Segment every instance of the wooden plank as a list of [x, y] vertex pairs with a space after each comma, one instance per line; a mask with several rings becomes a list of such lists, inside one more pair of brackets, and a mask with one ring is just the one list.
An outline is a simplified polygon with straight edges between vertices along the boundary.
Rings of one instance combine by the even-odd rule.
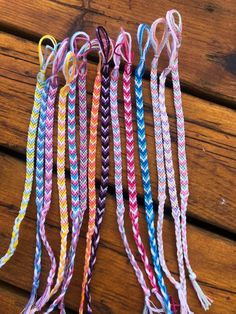
[[[137, 0], [127, 1], [119, 1], [119, 6], [115, 0], [106, 0], [101, 2], [97, 0], [89, 1], [52, 1], [48, 0], [40, 1], [25, 1], [18, 5], [18, 0], [13, 0], [9, 6], [9, 1], [5, 0], [0, 2], [3, 19], [2, 23], [7, 28], [12, 28], [30, 35], [40, 37], [46, 33], [50, 33], [60, 40], [64, 37], [82, 29], [94, 36], [96, 26], [100, 24], [105, 25], [113, 39], [116, 38], [121, 26], [131, 33], [134, 39], [135, 59], [137, 65], [138, 52], [135, 38], [138, 24], [143, 22], [151, 24], [156, 18], [165, 15], [166, 11], [172, 8], [178, 9], [182, 14], [184, 26], [182, 46], [180, 56], [181, 79], [185, 86], [193, 91], [235, 103], [236, 97], [234, 92], [236, 85], [235, 74], [235, 47], [236, 31], [235, 18], [236, 8], [233, 0], [224, 1], [220, 0], [212, 2], [208, 0], [200, 0], [192, 1], [186, 5], [186, 1], [163, 1], [149, 3], [141, 2]], [[151, 54], [148, 58], [148, 67], [150, 67]]]
[[[183, 93], [183, 100], [186, 122], [187, 147], [190, 181], [190, 192], [189, 215], [231, 231], [235, 233], [236, 223], [234, 218], [236, 208], [234, 197], [234, 192], [236, 183], [233, 179], [236, 173], [236, 162], [235, 158], [236, 142], [236, 115], [234, 111]], [[35, 78], [38, 68], [37, 62], [36, 45], [30, 41], [26, 41], [10, 35], [2, 34], [2, 46], [0, 58], [2, 75], [1, 84], [0, 130], [2, 135], [0, 141], [0, 145], [25, 154], [27, 127], [30, 115], [34, 90]], [[157, 179], [155, 161], [154, 154], [153, 123], [148, 83], [146, 80], [144, 84], [146, 129], [148, 140], [152, 185], [155, 201], [157, 192]], [[176, 138], [174, 112], [172, 104], [171, 90], [167, 89], [167, 101], [172, 133], [172, 139], [175, 152], [176, 152]], [[91, 94], [95, 71], [95, 65], [89, 64], [88, 90]], [[139, 195], [143, 195], [137, 152], [136, 148], [137, 182]], [[120, 110], [123, 145], [124, 143], [124, 126], [122, 104]], [[112, 169], [110, 181], [114, 185], [114, 175]], [[227, 215], [222, 215], [222, 211], [227, 212]], [[92, 98], [89, 94], [89, 103]], [[113, 170], [113, 161], [110, 166]], [[97, 178], [100, 178], [98, 169]], [[123, 186], [127, 186], [126, 180]], [[101, 151], [98, 150], [98, 157]]]
[[[92, 286], [95, 313], [129, 313], [140, 312], [143, 304], [142, 295], [125, 254], [116, 223], [115, 202], [114, 196], [108, 195], [107, 208], [102, 229], [101, 244], [98, 253], [98, 257]], [[226, 239], [190, 225], [188, 229], [189, 239], [189, 250], [192, 264], [204, 289], [216, 301], [210, 313], [220, 314], [229, 313], [236, 301], [235, 266], [236, 259], [235, 248], [235, 242]], [[8, 155], [0, 154], [0, 178], [1, 182], [0, 189], [1, 200], [0, 205], [0, 225], [1, 235], [0, 256], [4, 253], [8, 245], [12, 225], [20, 203], [24, 174], [24, 162]], [[0, 279], [18, 287], [30, 291], [32, 276], [33, 255], [35, 242], [35, 218], [36, 214], [33, 196], [24, 222], [21, 229], [19, 246], [12, 260], [0, 270]], [[72, 281], [67, 300], [67, 306], [74, 310], [78, 309], [83, 262], [87, 217], [82, 228], [81, 240], [79, 244], [74, 277]], [[47, 221], [47, 230], [49, 239], [58, 258], [59, 244], [59, 220], [56, 184], [54, 184], [54, 189], [52, 205]], [[166, 219], [164, 231], [165, 249], [169, 267], [172, 272], [176, 273], [174, 234], [172, 222]], [[146, 247], [148, 247], [146, 225], [143, 208], [140, 208], [140, 223], [141, 231]], [[203, 313], [200, 309], [194, 294], [189, 284], [189, 301], [194, 312]], [[44, 254], [42, 282], [45, 282], [49, 265], [48, 260]], [[128, 238], [132, 239], [130, 225], [126, 216]], [[171, 293], [175, 295], [173, 288], [168, 285]], [[133, 241], [130, 241], [133, 250], [134, 246]], [[219, 275], [223, 270], [224, 276]], [[136, 257], [138, 251], [134, 250]], [[44, 285], [42, 285], [40, 291], [41, 292]]]
[[[0, 281], [0, 294], [1, 296], [0, 301], [0, 305], [1, 313], [13, 314], [17, 313], [21, 313], [21, 312], [24, 308], [28, 300], [29, 293], [23, 290], [2, 281]], [[67, 309], [66, 311], [68, 314], [72, 314], [73, 312], [72, 311]]]
[[27, 301], [28, 294], [20, 289], [10, 285], [3, 282], [0, 282], [0, 296], [1, 294], [0, 303], [1, 313], [6, 313], [11, 314], [16, 313], [20, 313], [23, 309]]

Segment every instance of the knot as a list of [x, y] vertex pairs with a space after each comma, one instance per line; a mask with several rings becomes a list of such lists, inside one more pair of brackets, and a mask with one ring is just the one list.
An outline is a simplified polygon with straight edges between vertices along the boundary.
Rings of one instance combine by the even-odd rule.
[[[167, 26], [166, 19], [164, 18], [160, 18], [153, 22], [152, 26], [151, 24], [150, 34], [150, 38], [151, 42], [154, 52], [155, 55], [154, 58], [158, 59], [162, 51], [166, 45], [169, 35], [168, 24]], [[164, 29], [162, 37], [160, 43], [158, 40], [156, 35], [156, 31], [157, 27], [160, 24], [164, 24]]]
[[55, 58], [53, 62], [52, 69], [52, 75], [56, 75], [60, 70], [63, 67], [66, 55], [67, 55], [68, 46], [69, 42], [69, 38], [65, 38], [59, 45], [59, 47], [56, 54]]
[[[137, 68], [135, 72], [138, 77], [142, 77], [144, 73], [145, 69], [145, 63], [146, 57], [150, 44], [150, 29], [148, 25], [146, 24], [140, 24], [138, 28], [137, 35], [137, 39], [139, 47], [140, 55], [140, 60]], [[147, 34], [147, 39], [143, 48], [143, 40], [144, 34], [145, 30]]]
[[192, 281], [196, 280], [197, 277], [195, 273], [194, 272], [190, 272], [189, 275], [190, 280]]
[[104, 60], [104, 65], [107, 65], [109, 62], [109, 57], [111, 46], [110, 39], [108, 36], [107, 32], [104, 27], [100, 26], [98, 26], [96, 30], [96, 34], [99, 44]]
[[182, 287], [181, 283], [177, 282], [176, 282], [175, 286], [178, 291], [181, 289], [182, 289]]
[[[44, 35], [40, 40], [38, 46], [38, 50], [39, 60], [40, 68], [45, 68], [45, 70], [52, 56], [55, 52], [57, 46], [57, 42], [55, 38], [53, 36], [49, 35]], [[45, 58], [45, 56], [43, 56], [42, 48], [42, 44], [44, 40], [49, 40], [51, 42], [52, 46], [52, 47], [47, 45], [46, 48], [46, 53], [47, 55], [47, 50], [50, 50], [51, 52], [51, 54], [47, 57], [49, 58]]]
[[[80, 54], [84, 52], [84, 50], [86, 50], [91, 46], [90, 39], [89, 35], [86, 33], [82, 31], [77, 31], [79, 32], [75, 32], [71, 38], [70, 43], [70, 50], [76, 54]], [[79, 53], [77, 45], [79, 40], [85, 41], [85, 44], [79, 49]]]

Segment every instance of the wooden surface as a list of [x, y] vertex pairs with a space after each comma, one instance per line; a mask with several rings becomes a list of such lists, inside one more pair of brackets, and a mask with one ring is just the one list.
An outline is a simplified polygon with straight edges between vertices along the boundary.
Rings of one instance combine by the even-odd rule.
[[[1, 13], [0, 62], [0, 136], [0, 256], [5, 253], [9, 243], [12, 225], [19, 208], [24, 179], [25, 163], [25, 149], [28, 123], [31, 111], [35, 82], [35, 76], [38, 70], [37, 41], [44, 33], [51, 33], [59, 40], [77, 30], [86, 30], [93, 36], [95, 25], [104, 24], [113, 38], [117, 36], [121, 25], [133, 34], [135, 51], [137, 52], [135, 33], [139, 22], [150, 23], [156, 18], [164, 14], [166, 10], [174, 7], [180, 10], [183, 17], [184, 29], [183, 43], [180, 56], [180, 68], [186, 126], [186, 135], [190, 182], [190, 199], [188, 215], [188, 230], [191, 262], [206, 293], [215, 300], [209, 313], [221, 314], [236, 313], [236, 248], [234, 239], [236, 227], [235, 216], [236, 164], [235, 59], [236, 53], [235, 42], [235, 6], [233, 0], [223, 1], [158, 1], [148, 5], [146, 1], [117, 1], [86, 1], [12, 1], [0, 0]], [[141, 313], [143, 302], [142, 294], [127, 258], [116, 226], [114, 186], [114, 172], [112, 163], [107, 209], [102, 229], [102, 237], [92, 284], [92, 294], [95, 314]], [[20, 313], [26, 302], [31, 288], [35, 242], [35, 220], [36, 214], [33, 195], [20, 235], [20, 242], [16, 253], [10, 262], [0, 270], [0, 313]], [[78, 312], [86, 230], [87, 216], [82, 229], [81, 239], [79, 243], [75, 274], [66, 299], [68, 313]], [[151, 173], [154, 197], [157, 193], [157, 178], [155, 169], [154, 148], [152, 114], [148, 79], [144, 83], [145, 110]], [[47, 229], [50, 241], [58, 256], [59, 242], [59, 226], [57, 190], [54, 184], [53, 205], [47, 219]], [[171, 271], [176, 274], [177, 270], [174, 239], [173, 223], [170, 217], [170, 208], [167, 202], [165, 225], [165, 243], [168, 262]], [[143, 205], [143, 193], [137, 154], [136, 157], [142, 235], [148, 248], [147, 233]], [[176, 152], [176, 140], [175, 123], [171, 92], [168, 88], [167, 93], [167, 104], [171, 125], [173, 146]], [[88, 100], [90, 104], [96, 61], [96, 56], [91, 56], [89, 63], [88, 88]], [[189, 302], [194, 313], [203, 313], [189, 283]], [[44, 257], [41, 293], [48, 273], [48, 260]], [[122, 141], [124, 138], [124, 127], [122, 103], [119, 110], [122, 129]], [[131, 231], [127, 216], [127, 231], [131, 237]], [[147, 63], [147, 77], [151, 58], [151, 53]], [[99, 181], [100, 162], [98, 161], [97, 177]], [[169, 291], [175, 295], [173, 288], [168, 284]], [[132, 242], [131, 243], [138, 259], [138, 254]], [[124, 180], [124, 188], [127, 192], [127, 184]], [[135, 64], [139, 55], [136, 53]]]

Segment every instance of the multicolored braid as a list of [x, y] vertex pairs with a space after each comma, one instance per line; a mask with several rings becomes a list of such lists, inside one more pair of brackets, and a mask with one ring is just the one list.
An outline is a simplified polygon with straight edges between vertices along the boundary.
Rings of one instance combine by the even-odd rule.
[[[126, 62], [123, 78], [124, 105], [126, 112], [126, 127], [129, 134], [133, 134], [132, 119], [131, 91], [130, 90], [132, 68], [131, 70], [132, 58], [132, 40], [130, 34], [122, 30], [116, 42], [113, 58], [115, 66], [111, 74], [110, 92], [111, 108], [111, 116], [113, 136], [114, 157], [115, 171], [115, 183], [116, 195], [117, 209], [116, 211], [119, 230], [122, 238], [127, 255], [132, 265], [139, 283], [143, 290], [145, 298], [145, 306], [151, 313], [158, 309], [150, 302], [151, 292], [146, 283], [142, 272], [130, 248], [126, 234], [124, 222], [124, 216], [125, 208], [123, 195], [122, 174], [122, 162], [121, 139], [118, 111], [118, 99], [117, 101], [120, 59], [121, 54]], [[149, 262], [139, 233], [138, 218], [139, 220], [137, 206], [135, 206], [134, 211], [130, 211], [130, 215], [132, 219], [132, 223], [136, 224], [135, 232], [136, 238], [138, 238], [139, 251], [141, 251], [141, 256], [144, 257], [145, 265]], [[134, 141], [129, 141], [127, 135], [127, 144], [126, 142], [127, 152], [128, 168], [131, 167], [134, 169], [134, 164], [129, 164], [130, 158], [129, 160], [128, 154], [130, 154], [130, 148], [133, 155], [133, 149]], [[157, 292], [156, 281], [154, 275], [153, 276], [154, 290], [160, 303], [163, 305], [162, 297]], [[148, 270], [150, 274], [153, 271], [148, 263]], [[133, 203], [131, 198], [130, 203], [130, 209]], [[127, 120], [127, 112], [130, 119]], [[134, 186], [134, 190], [136, 190], [135, 182]], [[122, 49], [124, 49], [124, 54], [122, 53]]]
[[[139, 46], [140, 54], [140, 61], [137, 68], [135, 72], [135, 88], [136, 100], [137, 116], [138, 138], [139, 151], [141, 171], [142, 173], [142, 179], [144, 190], [144, 200], [145, 204], [146, 218], [148, 225], [148, 229], [149, 239], [151, 250], [154, 266], [155, 271], [160, 289], [162, 294], [165, 306], [165, 312], [170, 314], [172, 312], [170, 300], [164, 281], [161, 270], [158, 250], [155, 236], [154, 215], [153, 205], [150, 176], [148, 164], [147, 146], [146, 139], [145, 131], [144, 110], [143, 102], [142, 81], [142, 77], [144, 73], [145, 67], [145, 60], [146, 56], [150, 43], [149, 31], [149, 27], [145, 24], [141, 24], [138, 29], [137, 36]], [[142, 45], [143, 36], [145, 29], [148, 35], [148, 39], [143, 50]]]
[[[39, 226], [42, 208], [43, 204], [44, 188], [44, 154], [45, 132], [46, 118], [47, 102], [48, 92], [50, 84], [50, 78], [45, 83], [45, 85], [42, 94], [42, 102], [40, 110], [39, 127], [38, 125], [37, 140], [36, 163], [36, 196], [37, 216], [36, 239], [36, 245], [34, 265], [34, 275], [31, 294], [28, 303], [22, 313], [29, 313], [37, 295], [37, 292], [39, 285], [41, 269], [41, 260], [42, 250], [40, 234]], [[43, 66], [45, 73], [49, 63], [51, 59], [55, 54], [56, 42], [53, 42], [54, 47], [49, 49], [52, 49], [52, 51], [45, 62], [43, 62]], [[47, 45], [46, 53], [49, 47]]]
[[93, 270], [96, 262], [96, 254], [98, 247], [100, 239], [100, 230], [103, 218], [105, 211], [105, 204], [108, 187], [109, 173], [109, 139], [110, 117], [110, 97], [109, 93], [110, 83], [109, 62], [109, 58], [111, 53], [111, 45], [110, 40], [106, 31], [102, 26], [99, 26], [96, 31], [97, 38], [100, 46], [103, 57], [103, 63], [101, 71], [102, 75], [101, 98], [101, 133], [102, 163], [101, 180], [96, 215], [94, 232], [92, 238], [91, 256], [89, 265], [87, 281], [86, 285], [85, 290], [87, 305], [87, 313], [92, 313], [91, 302], [91, 296], [89, 286], [91, 281], [92, 275]]
[[84, 272], [82, 286], [81, 300], [79, 312], [81, 314], [83, 313], [84, 300], [85, 292], [85, 288], [87, 280], [89, 263], [90, 259], [91, 250], [92, 236], [94, 231], [96, 214], [96, 181], [95, 183], [96, 175], [96, 156], [97, 138], [98, 116], [100, 103], [101, 85], [101, 56], [99, 53], [99, 62], [96, 76], [94, 84], [92, 104], [91, 112], [90, 125], [90, 136], [89, 140], [88, 161], [88, 188], [89, 208], [89, 212], [88, 231], [86, 237], [86, 248], [85, 257]]
[[[70, 215], [72, 220], [72, 237], [71, 244], [68, 256], [67, 266], [60, 294], [58, 296], [54, 301], [49, 308], [46, 313], [52, 312], [57, 305], [60, 304], [60, 313], [65, 313], [64, 298], [72, 278], [74, 269], [74, 264], [77, 246], [84, 214], [86, 207], [83, 211], [80, 207], [80, 186], [79, 182], [78, 159], [76, 149], [76, 117], [75, 113], [76, 97], [76, 78], [74, 78], [70, 85], [70, 88], [68, 96], [68, 140], [69, 158], [70, 166], [71, 188], [71, 211]], [[83, 56], [83, 61], [79, 70], [83, 72], [77, 74], [86, 76], [86, 69], [87, 65], [86, 56], [89, 50], [89, 37], [86, 33], [82, 32], [77, 32], [72, 36], [71, 41], [71, 50], [74, 51], [74, 41], [79, 37], [82, 39], [87, 41], [76, 55], [77, 55], [77, 59]], [[78, 86], [80, 91], [80, 84], [79, 86]]]
[[58, 87], [58, 83], [57, 74], [61, 68], [64, 61], [67, 50], [68, 44], [68, 39], [65, 39], [60, 45], [53, 64], [51, 82], [48, 95], [46, 119], [45, 146], [45, 180], [44, 201], [43, 208], [41, 213], [40, 228], [40, 233], [43, 244], [45, 247], [49, 256], [51, 263], [51, 267], [47, 281], [47, 285], [43, 294], [38, 300], [35, 305], [31, 312], [33, 313], [42, 309], [42, 307], [46, 304], [50, 297], [51, 289], [56, 270], [56, 260], [54, 254], [46, 236], [45, 223], [46, 217], [51, 205], [52, 187], [53, 158], [53, 135], [54, 113], [54, 106], [56, 98]]
[[38, 46], [39, 58], [40, 70], [37, 76], [37, 81], [35, 91], [33, 108], [32, 111], [28, 131], [27, 143], [26, 152], [26, 174], [25, 181], [24, 190], [21, 203], [19, 212], [15, 220], [12, 233], [12, 236], [9, 247], [6, 253], [0, 260], [0, 269], [12, 257], [17, 247], [18, 243], [20, 226], [25, 216], [29, 201], [31, 193], [34, 174], [34, 167], [35, 151], [36, 137], [38, 125], [40, 108], [41, 108], [42, 93], [44, 88], [45, 80], [45, 66], [41, 49], [42, 43], [45, 39], [49, 39], [53, 45], [57, 45], [55, 40], [51, 35], [47, 35], [42, 37], [40, 41]]
[[36, 239], [36, 245], [34, 265], [34, 276], [30, 298], [24, 310], [24, 313], [29, 313], [31, 308], [35, 301], [37, 295], [37, 291], [39, 287], [40, 276], [41, 270], [41, 262], [42, 248], [40, 234], [39, 226], [41, 217], [41, 212], [43, 204], [44, 186], [44, 145], [45, 131], [46, 119], [47, 99], [49, 87], [49, 79], [45, 85], [42, 96], [42, 103], [40, 113], [39, 125], [37, 139], [36, 165], [36, 196], [37, 216]]

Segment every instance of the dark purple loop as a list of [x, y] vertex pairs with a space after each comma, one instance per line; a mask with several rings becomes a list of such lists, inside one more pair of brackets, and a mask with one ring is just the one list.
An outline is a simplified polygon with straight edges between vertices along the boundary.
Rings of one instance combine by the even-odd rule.
[[108, 64], [109, 60], [110, 46], [110, 40], [108, 36], [107, 32], [104, 27], [100, 26], [98, 26], [96, 30], [96, 35], [99, 42], [100, 47], [104, 57], [104, 64]]

